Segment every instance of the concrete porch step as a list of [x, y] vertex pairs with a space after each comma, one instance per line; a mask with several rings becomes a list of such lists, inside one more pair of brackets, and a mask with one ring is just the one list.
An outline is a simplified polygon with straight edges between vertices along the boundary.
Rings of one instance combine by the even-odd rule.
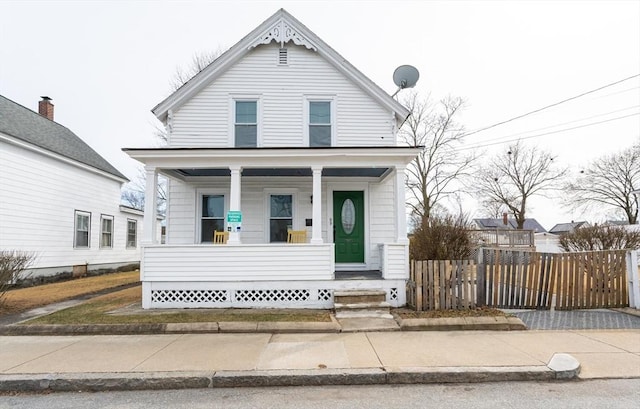
[[336, 311], [335, 316], [338, 320], [349, 318], [378, 318], [389, 319], [393, 320], [394, 318], [389, 312], [389, 310], [366, 309], [362, 310], [344, 310]]
[[334, 303], [345, 304], [367, 303], [380, 302], [386, 301], [386, 291], [381, 289], [364, 290], [360, 289], [357, 290], [340, 290], [334, 291]]

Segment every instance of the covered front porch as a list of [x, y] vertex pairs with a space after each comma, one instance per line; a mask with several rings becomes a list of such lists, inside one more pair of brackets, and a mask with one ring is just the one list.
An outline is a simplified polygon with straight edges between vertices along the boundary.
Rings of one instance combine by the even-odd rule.
[[[339, 289], [385, 289], [390, 305], [400, 306], [405, 304], [405, 281], [408, 277], [408, 247], [405, 206], [405, 165], [415, 157], [416, 148], [387, 148], [175, 149], [126, 150], [130, 155], [144, 163], [147, 175], [146, 201], [145, 214], [145, 236], [142, 248], [141, 275], [144, 308], [251, 307], [332, 308], [333, 292]], [[167, 213], [167, 244], [156, 243], [155, 224], [148, 223], [149, 216], [156, 212], [155, 192], [159, 173], [170, 179]], [[336, 280], [336, 271], [378, 271], [380, 276], [372, 280]], [[282, 234], [288, 229], [304, 230], [308, 239], [303, 243], [287, 243]], [[228, 231], [227, 244], [213, 244], [212, 229]], [[285, 215], [274, 215], [273, 197], [286, 200]], [[216, 214], [211, 217], [204, 210], [211, 196], [218, 200]], [[241, 215], [241, 223], [232, 222], [225, 216], [230, 212]]]

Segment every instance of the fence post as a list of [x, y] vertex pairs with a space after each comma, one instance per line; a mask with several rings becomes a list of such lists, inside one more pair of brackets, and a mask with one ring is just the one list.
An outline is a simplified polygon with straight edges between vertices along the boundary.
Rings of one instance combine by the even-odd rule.
[[629, 285], [629, 304], [631, 308], [640, 309], [640, 283], [638, 261], [638, 256], [637, 251], [628, 251], [626, 255], [626, 263]]
[[486, 302], [485, 298], [486, 296], [485, 279], [484, 252], [484, 248], [480, 247], [477, 253], [476, 276], [476, 303], [475, 307], [485, 306]]

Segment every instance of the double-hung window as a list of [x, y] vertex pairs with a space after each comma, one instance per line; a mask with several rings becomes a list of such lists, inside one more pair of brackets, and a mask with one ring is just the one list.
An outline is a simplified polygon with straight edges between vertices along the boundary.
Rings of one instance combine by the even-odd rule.
[[258, 131], [258, 104], [256, 100], [235, 100], [235, 107], [234, 133], [235, 137], [235, 147], [257, 147]]
[[113, 248], [113, 216], [101, 215], [101, 227], [100, 248]]
[[75, 210], [75, 224], [74, 247], [77, 248], [90, 248], [90, 225], [91, 213]]
[[129, 248], [136, 248], [137, 244], [137, 221], [132, 219], [127, 219], [127, 226], [126, 247]]
[[218, 194], [207, 194], [202, 195], [201, 226], [201, 242], [212, 242], [213, 240], [214, 231], [224, 231], [224, 210], [225, 200], [224, 195]]
[[290, 194], [272, 194], [269, 196], [270, 218], [270, 242], [286, 242], [288, 230], [292, 228], [293, 220], [293, 196]]
[[308, 111], [309, 113], [308, 124], [309, 128], [308, 132], [309, 136], [309, 146], [312, 147], [332, 146], [332, 134], [331, 101], [309, 101]]

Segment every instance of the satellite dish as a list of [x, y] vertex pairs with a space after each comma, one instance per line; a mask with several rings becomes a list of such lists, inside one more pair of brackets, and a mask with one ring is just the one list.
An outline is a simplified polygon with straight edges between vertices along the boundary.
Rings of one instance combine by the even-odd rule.
[[419, 78], [419, 74], [418, 70], [414, 67], [410, 65], [402, 65], [395, 69], [393, 76], [393, 80], [396, 85], [401, 89], [414, 87], [417, 82]]

